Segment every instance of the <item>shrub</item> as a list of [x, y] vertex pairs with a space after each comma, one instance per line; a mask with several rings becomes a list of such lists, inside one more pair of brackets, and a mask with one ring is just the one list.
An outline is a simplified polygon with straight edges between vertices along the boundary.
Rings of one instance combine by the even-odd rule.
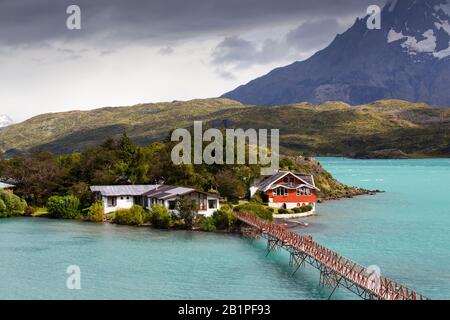
[[91, 205], [87, 210], [87, 219], [92, 222], [102, 222], [104, 218], [105, 214], [103, 204], [101, 201], [97, 201]]
[[142, 214], [143, 218], [143, 223], [145, 224], [151, 222], [151, 216], [152, 218], [151, 211], [147, 210], [144, 209], [144, 210]]
[[258, 194], [256, 194], [252, 196], [250, 200], [250, 202], [258, 203], [259, 204], [263, 204], [263, 202], [262, 197]]
[[200, 221], [200, 229], [203, 230], [201, 231], [212, 232], [216, 230], [215, 221], [213, 217], [202, 217]]
[[78, 198], [69, 194], [68, 196], [53, 196], [49, 198], [47, 202], [47, 206], [48, 212], [50, 217], [54, 218], [71, 219], [77, 219], [81, 218], [81, 214], [79, 210], [80, 202]]
[[227, 206], [223, 206], [218, 210], [216, 210], [213, 214], [212, 218], [216, 229], [222, 230], [231, 228], [235, 225], [236, 221], [236, 217], [232, 214], [232, 210], [231, 207]]
[[114, 213], [113, 222], [118, 224], [127, 225], [142, 225], [144, 221], [143, 220], [143, 215], [144, 209], [140, 206], [135, 204], [132, 208], [128, 209], [122, 209], [118, 210]]
[[27, 207], [27, 203], [22, 199], [11, 192], [4, 190], [0, 190], [0, 217], [9, 217], [22, 215]]
[[312, 206], [311, 206], [307, 205], [309, 206], [304, 206], [298, 207], [291, 209], [296, 213], [301, 213], [308, 212], [312, 210]]
[[239, 212], [243, 212], [252, 213], [259, 217], [259, 218], [271, 221], [273, 220], [273, 216], [272, 212], [267, 208], [269, 207], [260, 204], [254, 203], [247, 203], [245, 204], [239, 205], [234, 208], [235, 211]]
[[233, 205], [227, 202], [222, 202], [220, 206], [220, 210], [222, 210], [230, 212], [233, 210]]
[[0, 200], [0, 217], [6, 217], [6, 206], [3, 200], [1, 198]]
[[167, 209], [167, 208], [161, 205], [156, 205], [155, 203], [152, 208], [150, 221], [154, 227], [159, 228], [166, 229], [170, 227], [172, 223], [172, 219], [171, 215]]
[[278, 214], [289, 214], [289, 210], [283, 208], [279, 208], [278, 210]]

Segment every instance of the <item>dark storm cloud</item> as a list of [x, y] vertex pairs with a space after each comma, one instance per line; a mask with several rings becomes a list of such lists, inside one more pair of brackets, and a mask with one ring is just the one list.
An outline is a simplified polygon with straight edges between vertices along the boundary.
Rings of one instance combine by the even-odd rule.
[[347, 26], [346, 26], [334, 19], [327, 18], [322, 20], [318, 20], [308, 21], [300, 25], [295, 29], [290, 31], [286, 36], [286, 40], [288, 44], [294, 47], [301, 49], [306, 49], [311, 48], [315, 49], [322, 46], [327, 44], [336, 34], [345, 31]]
[[283, 44], [273, 39], [265, 39], [260, 47], [249, 41], [236, 36], [228, 37], [219, 43], [212, 53], [212, 63], [215, 64], [222, 65], [231, 63], [241, 67], [245, 67], [254, 64], [261, 64], [273, 61], [285, 55], [285, 48], [283, 48]]
[[337, 19], [326, 18], [319, 20], [306, 21], [290, 31], [284, 36], [274, 39], [269, 38], [262, 41], [262, 45], [242, 38], [238, 36], [226, 37], [215, 47], [212, 53], [212, 63], [218, 66], [218, 71], [222, 68], [245, 68], [254, 65], [275, 62], [281, 59], [289, 57], [293, 59], [299, 58], [295, 54], [299, 52], [309, 53], [323, 48], [330, 43], [337, 33], [345, 31], [349, 26], [345, 23], [339, 22]]
[[[262, 26], [269, 26], [287, 22], [292, 23], [310, 18], [318, 19], [360, 16], [370, 4], [383, 3], [383, 0], [248, 0], [81, 0], [0, 0], [0, 42], [11, 46], [22, 45], [33, 45], [37, 43], [76, 39], [95, 44], [111, 44], [135, 42], [165, 45], [165, 41], [181, 41], [188, 38], [206, 36], [210, 34], [229, 36], [241, 30]], [[80, 5], [82, 12], [82, 31], [70, 31], [66, 29], [66, 7], [72, 4]]]

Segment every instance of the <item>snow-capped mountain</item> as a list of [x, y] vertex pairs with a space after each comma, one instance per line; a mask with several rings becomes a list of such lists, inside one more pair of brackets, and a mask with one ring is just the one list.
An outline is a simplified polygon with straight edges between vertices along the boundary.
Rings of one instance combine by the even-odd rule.
[[424, 102], [437, 106], [450, 107], [450, 0], [391, 0], [385, 5], [381, 13], [381, 30], [368, 30], [367, 25], [367, 18], [357, 19], [353, 26], [342, 34], [337, 36], [331, 44], [307, 60], [276, 69], [264, 76], [254, 80], [224, 95], [226, 97], [250, 104], [263, 105], [275, 105], [308, 101], [312, 103], [318, 103], [328, 100], [341, 100], [354, 105], [370, 102], [381, 99], [402, 99], [414, 102]]
[[[421, 54], [427, 54], [439, 59], [443, 59], [450, 56], [450, 4], [445, 1], [423, 1], [423, 3], [414, 3], [417, 1], [410, 1], [408, 2], [396, 0], [389, 2], [383, 16], [390, 27], [387, 36], [388, 43], [397, 43], [403, 48], [406, 53], [412, 56], [417, 56]], [[420, 12], [418, 10], [423, 10], [422, 14], [418, 15]]]
[[12, 124], [13, 124], [13, 120], [9, 117], [6, 115], [0, 115], [0, 128], [8, 126]]

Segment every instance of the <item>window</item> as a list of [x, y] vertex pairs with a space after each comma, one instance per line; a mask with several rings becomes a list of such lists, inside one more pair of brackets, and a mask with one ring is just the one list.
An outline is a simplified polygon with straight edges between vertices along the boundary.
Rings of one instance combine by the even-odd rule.
[[211, 209], [216, 209], [217, 207], [217, 200], [214, 199], [210, 200], [212, 199], [208, 200], [208, 208]]
[[108, 197], [107, 199], [107, 203], [108, 207], [115, 207], [117, 204], [117, 198], [115, 197]]
[[168, 201], [168, 209], [171, 210], [175, 210], [176, 208], [176, 201], [174, 200], [170, 200], [172, 201]]
[[279, 196], [286, 196], [288, 195], [288, 191], [287, 189], [282, 187], [278, 187], [276, 190], [276, 195]]
[[297, 196], [310, 195], [312, 194], [311, 189], [304, 187], [302, 187], [297, 189]]

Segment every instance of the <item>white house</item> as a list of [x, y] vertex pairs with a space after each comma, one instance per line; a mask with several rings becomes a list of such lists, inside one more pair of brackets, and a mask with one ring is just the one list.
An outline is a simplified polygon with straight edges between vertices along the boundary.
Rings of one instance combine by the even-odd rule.
[[115, 185], [113, 186], [91, 186], [90, 189], [95, 195], [97, 199], [102, 201], [105, 209], [105, 213], [113, 212], [122, 209], [128, 209], [136, 204], [148, 209], [154, 204], [161, 204], [171, 211], [176, 211], [176, 201], [181, 197], [187, 197], [195, 201], [199, 208], [198, 213], [209, 217], [215, 211], [220, 208], [219, 195], [208, 193], [189, 188], [180, 187], [168, 185]]

